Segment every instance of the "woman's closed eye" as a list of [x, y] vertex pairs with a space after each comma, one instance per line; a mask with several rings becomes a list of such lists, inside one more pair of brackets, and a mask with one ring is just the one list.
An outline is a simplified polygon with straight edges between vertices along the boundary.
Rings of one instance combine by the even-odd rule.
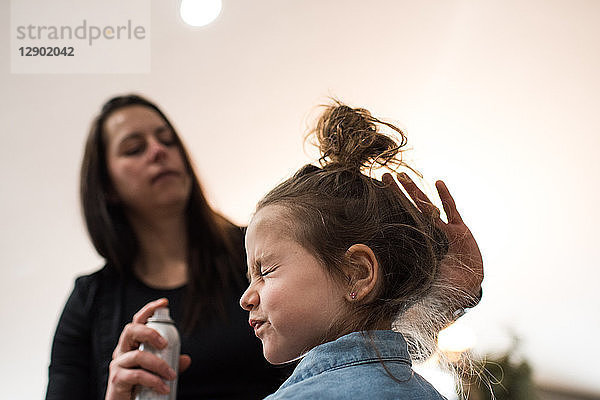
[[146, 147], [144, 143], [135, 143], [137, 144], [133, 144], [126, 146], [123, 150], [123, 154], [127, 156], [130, 156], [140, 154], [144, 151]]
[[156, 130], [155, 135], [158, 141], [159, 141], [164, 145], [168, 147], [169, 147], [176, 144], [175, 136], [173, 132], [169, 129], [166, 127], [161, 127]]
[[133, 133], [125, 137], [119, 145], [118, 150], [121, 155], [132, 156], [141, 154], [146, 150], [147, 144], [142, 135], [138, 133]]

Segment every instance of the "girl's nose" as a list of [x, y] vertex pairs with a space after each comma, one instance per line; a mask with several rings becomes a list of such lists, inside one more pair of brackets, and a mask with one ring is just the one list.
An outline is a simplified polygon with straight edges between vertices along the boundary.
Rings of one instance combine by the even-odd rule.
[[240, 299], [240, 305], [245, 311], [250, 311], [257, 307], [259, 302], [259, 298], [257, 293], [255, 289], [250, 285], [243, 294]]

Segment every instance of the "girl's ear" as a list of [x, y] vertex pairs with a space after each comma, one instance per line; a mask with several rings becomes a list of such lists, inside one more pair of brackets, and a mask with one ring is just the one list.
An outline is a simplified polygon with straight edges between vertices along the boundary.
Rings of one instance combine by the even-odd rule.
[[363, 244], [354, 244], [346, 252], [345, 256], [347, 264], [345, 267], [349, 285], [349, 289], [345, 297], [347, 301], [354, 302], [362, 300], [367, 300], [375, 293], [375, 289], [379, 278], [379, 267], [377, 259], [371, 248]]

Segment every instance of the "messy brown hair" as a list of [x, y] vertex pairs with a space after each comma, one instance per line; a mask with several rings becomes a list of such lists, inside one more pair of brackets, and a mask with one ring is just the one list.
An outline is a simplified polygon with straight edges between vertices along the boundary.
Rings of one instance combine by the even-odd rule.
[[[337, 101], [326, 107], [311, 133], [317, 140], [321, 153], [320, 166], [306, 165], [267, 194], [257, 205], [257, 211], [269, 205], [283, 206], [289, 213], [295, 239], [317, 257], [332, 276], [344, 279], [345, 253], [353, 245], [359, 243], [367, 245], [374, 252], [380, 268], [379, 281], [371, 302], [353, 302], [352, 317], [335, 330], [346, 332], [373, 330], [384, 321], [392, 321], [426, 295], [437, 277], [439, 265], [448, 248], [446, 236], [407, 199], [402, 198], [384, 183], [371, 177], [366, 171], [378, 166], [395, 167], [404, 165], [401, 155], [407, 140], [402, 130], [391, 124], [375, 118], [365, 109], [349, 107]], [[392, 131], [396, 137], [382, 132], [383, 127]]]

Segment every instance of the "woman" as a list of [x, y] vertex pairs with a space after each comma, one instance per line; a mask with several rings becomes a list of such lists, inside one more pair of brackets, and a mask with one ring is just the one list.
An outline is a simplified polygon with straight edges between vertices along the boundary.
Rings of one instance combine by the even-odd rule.
[[86, 225], [95, 248], [107, 264], [96, 273], [78, 278], [59, 321], [53, 344], [46, 399], [104, 399], [107, 384], [109, 363], [120, 333], [136, 311], [149, 301], [161, 297], [169, 298], [172, 315], [181, 331], [183, 352], [192, 356], [195, 361], [179, 379], [179, 399], [222, 398], [261, 398], [277, 387], [285, 377], [285, 370], [270, 367], [263, 359], [259, 345], [248, 330], [245, 314], [237, 304], [245, 285], [245, 261], [242, 231], [210, 208], [203, 194], [189, 157], [173, 126], [157, 106], [138, 95], [114, 97], [106, 103], [93, 123], [86, 145], [81, 170], [81, 196]]

